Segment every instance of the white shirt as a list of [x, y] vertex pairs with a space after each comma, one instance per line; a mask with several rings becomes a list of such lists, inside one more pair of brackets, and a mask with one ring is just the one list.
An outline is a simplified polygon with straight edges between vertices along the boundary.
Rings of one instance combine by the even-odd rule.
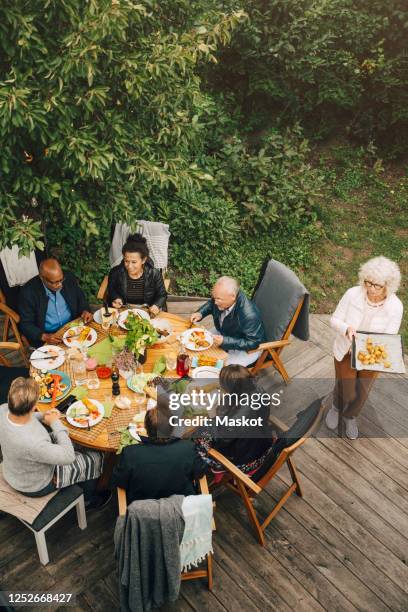
[[368, 304], [366, 300], [366, 292], [360, 285], [349, 289], [341, 299], [334, 312], [330, 321], [331, 325], [337, 332], [334, 342], [333, 350], [334, 356], [337, 361], [341, 361], [351, 347], [351, 342], [346, 335], [347, 328], [352, 327], [360, 331], [395, 334], [398, 333], [401, 323], [403, 312], [403, 304], [395, 294], [388, 296], [382, 305], [377, 307]]
[[228, 308], [223, 310], [220, 315], [220, 327], [222, 327], [225, 317], [228, 316], [235, 306], [235, 302]]

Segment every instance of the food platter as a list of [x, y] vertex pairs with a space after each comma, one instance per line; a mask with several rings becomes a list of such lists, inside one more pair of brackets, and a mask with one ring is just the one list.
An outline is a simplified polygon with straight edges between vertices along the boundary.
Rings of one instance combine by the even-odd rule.
[[[102, 323], [102, 313], [106, 311], [105, 310], [104, 308], [100, 308], [93, 314], [93, 318], [95, 322], [101, 325]], [[112, 307], [109, 307], [108, 309], [110, 314], [112, 314], [116, 312], [116, 309]]]
[[187, 330], [181, 335], [182, 341], [184, 345], [188, 350], [195, 351], [203, 351], [208, 349], [212, 346], [213, 342], [213, 338], [210, 332], [205, 329], [201, 328], [193, 328], [188, 330]]
[[219, 379], [220, 369], [213, 366], [199, 366], [194, 369], [191, 374], [192, 378], [197, 379]]
[[63, 337], [63, 341], [66, 346], [79, 348], [92, 346], [96, 342], [97, 338], [97, 332], [92, 328], [88, 326], [74, 326], [69, 329], [64, 333]]
[[[44, 345], [37, 349], [31, 354], [30, 359], [32, 366], [37, 369], [42, 371], [55, 369], [59, 367], [64, 363], [65, 359], [65, 352], [63, 348], [58, 346], [50, 345]], [[49, 358], [53, 355], [55, 355], [55, 358]]]
[[36, 372], [32, 374], [32, 378], [39, 384], [40, 390], [40, 396], [38, 401], [41, 403], [48, 404], [52, 402], [52, 398], [55, 376], [59, 377], [58, 383], [59, 381], [60, 392], [57, 392], [55, 399], [59, 402], [67, 396], [72, 386], [70, 377], [65, 373], [59, 370], [55, 370], [48, 372]]
[[138, 315], [142, 318], [149, 320], [150, 320], [150, 317], [148, 313], [141, 309], [135, 308], [133, 309], [128, 309], [121, 312], [118, 319], [118, 323], [121, 328], [127, 330], [126, 323], [127, 318], [130, 313], [133, 313]]
[[91, 400], [84, 398], [73, 403], [68, 409], [66, 413], [66, 419], [70, 425], [79, 428], [86, 429], [99, 423], [102, 419], [104, 415], [104, 409], [103, 405], [100, 401], [93, 399]]
[[352, 367], [358, 370], [367, 370], [392, 373], [405, 373], [406, 369], [404, 363], [402, 337], [398, 334], [385, 334], [357, 331], [355, 338], [353, 339], [352, 354]]
[[165, 342], [169, 339], [171, 335], [173, 330], [170, 322], [162, 318], [158, 318], [151, 321], [152, 326], [156, 329], [159, 334], [158, 340], [156, 340], [155, 344], [160, 344]]

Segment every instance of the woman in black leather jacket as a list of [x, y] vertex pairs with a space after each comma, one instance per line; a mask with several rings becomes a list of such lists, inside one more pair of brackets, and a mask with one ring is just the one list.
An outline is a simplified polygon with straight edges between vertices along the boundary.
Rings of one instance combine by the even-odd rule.
[[122, 250], [123, 260], [119, 265], [111, 269], [108, 279], [108, 300], [114, 308], [119, 308], [124, 304], [147, 304], [152, 314], [156, 314], [166, 305], [167, 294], [160, 270], [154, 268], [153, 263], [149, 256], [146, 239], [139, 234], [134, 234], [129, 236]]

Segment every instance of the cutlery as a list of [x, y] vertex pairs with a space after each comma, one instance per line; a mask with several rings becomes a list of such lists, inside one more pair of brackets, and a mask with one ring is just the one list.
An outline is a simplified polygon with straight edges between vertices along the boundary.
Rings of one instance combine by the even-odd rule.
[[51, 356], [37, 357], [30, 357], [30, 360], [36, 360], [34, 361], [45, 360], [56, 359], [61, 355], [55, 355], [53, 356], [49, 355]]

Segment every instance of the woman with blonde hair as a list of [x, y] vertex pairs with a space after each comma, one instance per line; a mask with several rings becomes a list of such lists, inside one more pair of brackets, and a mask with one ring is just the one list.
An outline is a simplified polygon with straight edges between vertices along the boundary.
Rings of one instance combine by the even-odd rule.
[[331, 429], [335, 429], [338, 425], [340, 411], [345, 421], [347, 438], [354, 439], [358, 438], [358, 429], [356, 420], [367, 398], [372, 385], [379, 372], [368, 370], [356, 370], [351, 367], [351, 344], [357, 330], [374, 333], [398, 334], [403, 314], [403, 306], [396, 294], [400, 284], [401, 276], [398, 265], [386, 257], [380, 256], [371, 259], [362, 265], [359, 272], [359, 285], [348, 289], [340, 301], [331, 319], [331, 326], [337, 331], [333, 349], [336, 381], [332, 406], [326, 416], [326, 425]]

